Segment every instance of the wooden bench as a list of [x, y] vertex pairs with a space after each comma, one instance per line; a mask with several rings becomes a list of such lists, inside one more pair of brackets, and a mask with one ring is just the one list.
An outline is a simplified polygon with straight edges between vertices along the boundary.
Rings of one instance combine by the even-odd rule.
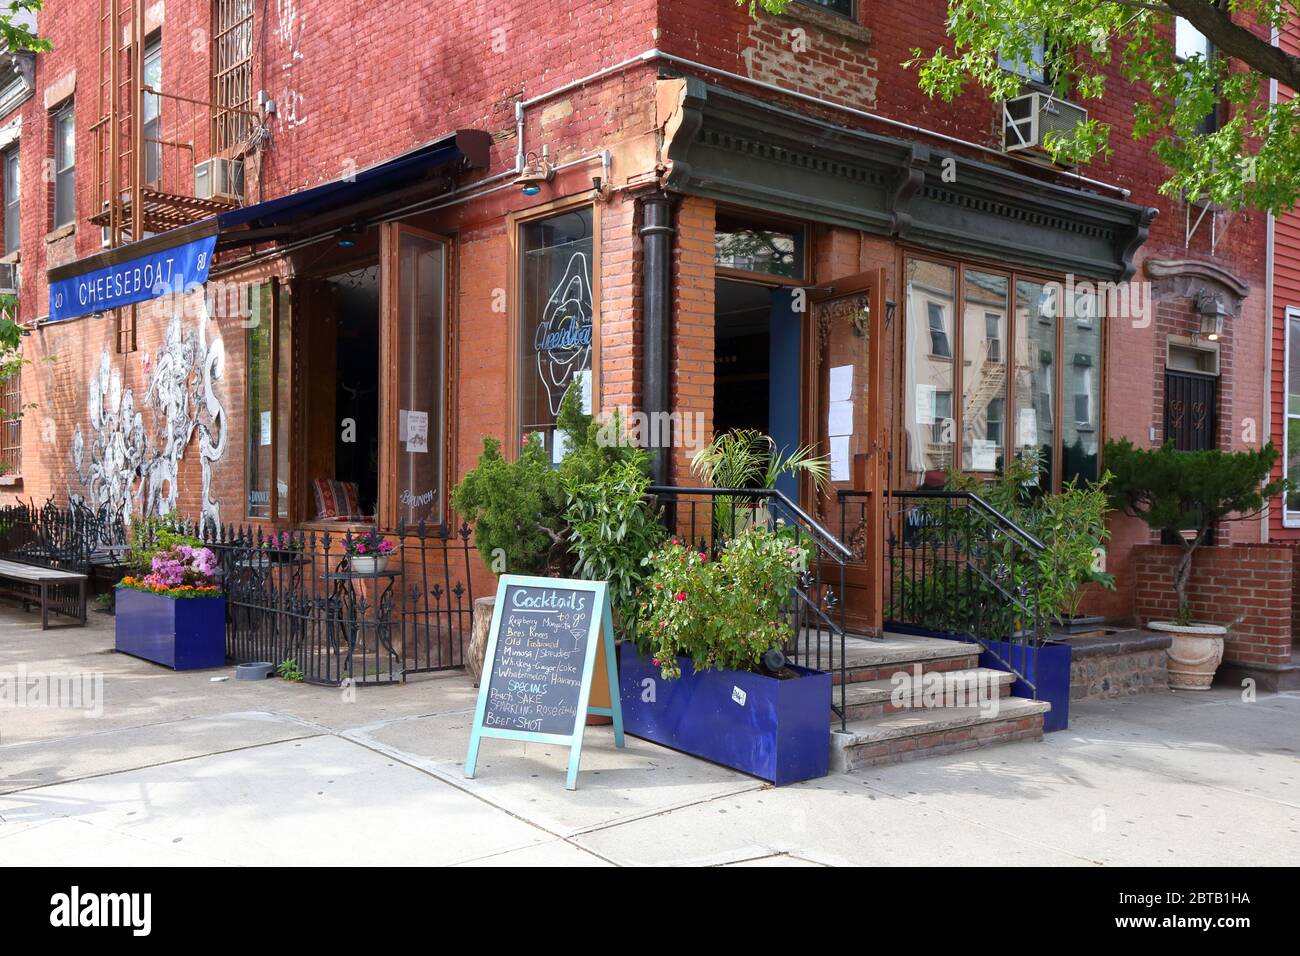
[[[37, 599], [41, 607], [42, 629], [49, 629], [49, 620], [51, 589], [55, 588], [64, 593], [62, 598], [55, 603], [54, 612], [77, 618], [82, 626], [86, 623], [86, 574], [53, 569], [12, 560], [0, 559], [0, 580], [10, 581], [15, 585], [9, 592], [21, 600], [25, 611]], [[75, 584], [77, 595], [75, 603], [71, 601], [69, 591]]]

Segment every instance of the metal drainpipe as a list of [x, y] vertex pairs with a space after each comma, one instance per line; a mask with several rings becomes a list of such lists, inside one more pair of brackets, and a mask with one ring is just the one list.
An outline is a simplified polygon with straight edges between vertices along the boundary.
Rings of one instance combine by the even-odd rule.
[[[671, 260], [673, 227], [671, 202], [666, 194], [656, 193], [643, 200], [643, 224], [640, 230], [643, 253], [643, 284], [642, 288], [643, 332], [642, 406], [652, 434], [658, 435], [653, 425], [656, 413], [670, 412], [670, 387], [669, 348], [671, 329]], [[652, 467], [655, 484], [668, 484], [669, 449], [656, 447], [653, 451]]]

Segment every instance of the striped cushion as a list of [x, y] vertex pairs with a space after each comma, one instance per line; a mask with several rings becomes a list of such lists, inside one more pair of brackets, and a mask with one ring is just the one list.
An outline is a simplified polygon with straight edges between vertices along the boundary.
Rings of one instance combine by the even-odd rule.
[[357, 517], [361, 514], [358, 486], [355, 482], [318, 478], [313, 481], [313, 490], [317, 508], [317, 519]]

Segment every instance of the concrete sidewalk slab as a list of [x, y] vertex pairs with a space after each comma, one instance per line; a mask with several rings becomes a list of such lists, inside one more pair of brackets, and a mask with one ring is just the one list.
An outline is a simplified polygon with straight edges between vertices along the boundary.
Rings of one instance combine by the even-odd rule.
[[477, 691], [461, 671], [412, 675], [405, 686], [353, 688], [349, 693], [337, 688], [271, 679], [257, 682], [236, 681], [234, 666], [179, 673], [158, 665], [114, 652], [113, 618], [93, 614], [88, 627], [44, 632], [14, 613], [0, 608], [0, 673], [17, 673], [21, 665], [30, 675], [60, 673], [103, 674], [104, 713], [90, 722], [78, 710], [50, 707], [0, 709], [0, 745], [87, 735], [114, 729], [243, 711], [277, 711], [334, 731], [407, 716], [472, 709]]
[[[52, 847], [71, 862], [93, 857], [133, 863], [174, 863], [177, 849], [211, 865], [438, 865], [472, 861], [555, 842], [553, 835], [407, 766], [337, 737], [325, 736], [204, 757], [43, 788], [0, 798], [0, 817], [18, 824], [8, 836], [7, 824], [0, 827], [0, 855], [11, 865], [47, 863], [45, 831], [58, 834]], [[57, 829], [21, 824], [60, 820]], [[84, 826], [81, 834], [67, 825], [73, 822]], [[576, 860], [581, 853], [562, 854]]]
[[576, 835], [573, 842], [621, 865], [719, 865], [785, 855], [829, 865], [890, 866], [1011, 865], [1080, 865], [1089, 861], [1029, 840], [1009, 840], [1003, 832], [868, 790], [852, 775], [834, 775], [819, 782], [735, 795], [653, 817]]
[[[309, 725], [266, 713], [242, 713], [171, 721], [83, 735], [29, 743], [0, 746], [0, 794], [72, 780], [158, 765], [215, 753], [262, 746], [266, 744], [314, 736], [323, 732]], [[86, 720], [86, 727], [95, 728], [96, 721]]]
[[553, 833], [564, 836], [724, 796], [767, 787], [764, 782], [627, 735], [624, 749], [614, 747], [612, 727], [595, 725], [586, 729], [577, 791], [567, 791], [564, 786], [569, 754], [568, 747], [486, 738], [482, 742], [475, 780], [464, 778], [464, 763], [473, 713], [468, 712], [402, 720], [346, 733], [346, 737], [380, 749], [423, 769], [511, 813], [530, 819]]

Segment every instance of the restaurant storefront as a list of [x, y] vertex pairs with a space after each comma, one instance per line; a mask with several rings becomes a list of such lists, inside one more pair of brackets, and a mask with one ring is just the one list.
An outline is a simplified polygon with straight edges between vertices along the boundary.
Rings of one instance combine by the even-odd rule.
[[[887, 491], [940, 485], [948, 468], [992, 475], [1012, 455], [1033, 451], [1043, 489], [1098, 474], [1105, 384], [1104, 284], [1127, 279], [1154, 212], [1097, 192], [1057, 185], [911, 142], [865, 133], [694, 79], [660, 79], [655, 130], [560, 171], [531, 196], [498, 175], [487, 179], [487, 134], [464, 131], [338, 182], [247, 207], [50, 272], [52, 315], [105, 329], [103, 347], [85, 359], [86, 378], [46, 407], [77, 422], [72, 455], [27, 492], [70, 495], [123, 515], [177, 511], [212, 523], [319, 529], [455, 526], [449, 491], [477, 458], [484, 435], [500, 437], [508, 455], [535, 433], [554, 461], [566, 452], [555, 424], [564, 390], [577, 381], [587, 408], [671, 414], [677, 430], [660, 456], [661, 481], [689, 486], [691, 454], [717, 429], [756, 427], [785, 447], [809, 443], [831, 460], [828, 493], [788, 483], [780, 489], [854, 549], [858, 563], [848, 590], [850, 620], [860, 628], [880, 627], [882, 600], [879, 572]], [[134, 301], [102, 293], [75, 316], [53, 312], [54, 290], [102, 269], [195, 244], [178, 294]], [[38, 328], [35, 353], [61, 351], [59, 321]], [[119, 361], [140, 351], [138, 378]]]

